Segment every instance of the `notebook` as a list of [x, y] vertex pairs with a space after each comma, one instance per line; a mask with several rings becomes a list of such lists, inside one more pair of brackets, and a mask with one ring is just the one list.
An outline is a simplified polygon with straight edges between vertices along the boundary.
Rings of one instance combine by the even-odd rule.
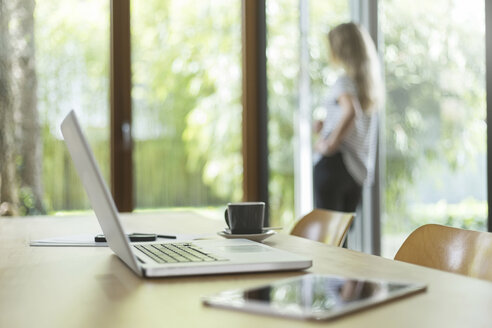
[[123, 227], [113, 199], [103, 179], [92, 151], [86, 139], [78, 122], [75, 112], [71, 111], [62, 122], [61, 129], [64, 139], [76, 169], [110, 248], [122, 261], [138, 275], [144, 277], [160, 277], [194, 275], [295, 270], [302, 270], [312, 266], [312, 260], [303, 256], [281, 250], [256, 242], [245, 239], [198, 240], [178, 243], [164, 242], [130, 243]]

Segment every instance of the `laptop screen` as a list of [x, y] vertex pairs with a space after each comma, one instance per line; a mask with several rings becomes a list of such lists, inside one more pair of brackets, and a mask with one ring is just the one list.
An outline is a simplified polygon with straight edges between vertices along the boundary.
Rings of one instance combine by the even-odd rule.
[[65, 118], [61, 125], [61, 130], [66, 144], [76, 169], [101, 227], [111, 249], [129, 266], [138, 273], [140, 270], [135, 256], [131, 250], [128, 238], [123, 230], [114, 201], [102, 176], [92, 151], [86, 139], [78, 122], [75, 112], [71, 111]]

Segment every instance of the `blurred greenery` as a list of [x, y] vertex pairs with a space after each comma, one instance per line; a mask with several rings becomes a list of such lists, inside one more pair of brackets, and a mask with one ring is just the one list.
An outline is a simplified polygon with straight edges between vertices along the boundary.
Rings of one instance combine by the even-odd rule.
[[[150, 1], [132, 3], [132, 40], [135, 188], [137, 208], [217, 205], [242, 198], [241, 115], [240, 87], [241, 83], [241, 21], [240, 2], [218, 1], [211, 3], [197, 3], [193, 1]], [[72, 108], [77, 111], [105, 178], [109, 181], [109, 81], [108, 77], [109, 49], [109, 6], [107, 2], [73, 0], [60, 5], [55, 1], [37, 2], [36, 18], [37, 71], [40, 83], [38, 92], [43, 142], [43, 173], [45, 188], [45, 200], [48, 212], [89, 208], [89, 204], [74, 170], [58, 130], [61, 118]]]
[[42, 130], [43, 150], [43, 179], [45, 194], [45, 205], [48, 212], [89, 208], [89, 204], [72, 164], [58, 129], [64, 115], [72, 108], [77, 111], [105, 178], [109, 180], [109, 113], [108, 109], [109, 89], [108, 67], [109, 59], [109, 3], [96, 1], [69, 1], [60, 3], [55, 1], [36, 2], [35, 17], [36, 69], [38, 76], [38, 106]]
[[[455, 0], [438, 0], [430, 2], [421, 0], [386, 1], [381, 2], [381, 28], [384, 42], [383, 51], [387, 97], [384, 131], [384, 188], [385, 214], [383, 224], [383, 233], [410, 232], [417, 225], [432, 222], [485, 228], [487, 214], [485, 190], [486, 186], [485, 172], [478, 163], [483, 162], [486, 154], [485, 93], [484, 1], [471, 1], [466, 4]], [[455, 191], [460, 194], [453, 202], [458, 204], [446, 206], [447, 212], [434, 211], [449, 200], [453, 181], [466, 175], [463, 183]], [[468, 211], [467, 215], [457, 215], [457, 209]], [[480, 206], [470, 206], [470, 198]], [[440, 190], [432, 186], [440, 184], [445, 186]], [[472, 186], [471, 181], [478, 182]]]
[[450, 204], [443, 200], [437, 202], [432, 204], [415, 204], [410, 209], [411, 227], [411, 231], [422, 225], [432, 222], [433, 223], [473, 230], [487, 230], [487, 204], [476, 200], [472, 198], [467, 198], [456, 204]]
[[136, 202], [138, 207], [218, 205], [242, 199], [241, 111], [241, 11], [240, 2], [221, 1], [209, 2], [181, 1], [132, 2], [132, 40], [133, 44], [132, 63], [134, 71], [133, 83], [135, 155], [134, 160], [136, 168]]

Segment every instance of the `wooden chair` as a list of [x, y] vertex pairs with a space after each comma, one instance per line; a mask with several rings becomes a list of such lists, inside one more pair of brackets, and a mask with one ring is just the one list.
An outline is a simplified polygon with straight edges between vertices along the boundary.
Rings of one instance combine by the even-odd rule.
[[329, 245], [336, 246], [341, 246], [345, 239], [349, 228], [354, 218], [354, 213], [348, 213], [319, 209], [315, 209], [307, 214], [298, 221], [293, 228], [290, 234], [316, 241], [322, 242]]
[[395, 256], [395, 260], [397, 260], [468, 276], [492, 281], [492, 233], [467, 230], [439, 225], [433, 224], [429, 224], [420, 227], [410, 234], [401, 247]]

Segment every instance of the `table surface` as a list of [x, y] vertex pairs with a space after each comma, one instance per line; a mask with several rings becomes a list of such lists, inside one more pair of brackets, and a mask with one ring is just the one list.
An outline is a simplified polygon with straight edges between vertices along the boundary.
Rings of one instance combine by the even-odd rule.
[[[106, 247], [29, 247], [29, 241], [38, 239], [88, 233], [93, 234], [101, 233], [94, 215], [73, 217], [46, 217], [0, 218], [0, 327], [250, 327], [291, 327], [327, 325], [331, 327], [492, 327], [492, 283], [335, 247], [280, 233], [266, 240], [265, 244], [312, 257], [313, 267], [305, 271], [244, 274], [233, 274], [191, 277], [142, 279], [138, 277]], [[251, 287], [302, 274], [306, 272], [320, 273], [379, 279], [407, 280], [425, 283], [429, 286], [426, 292], [394, 301], [327, 322], [311, 322], [245, 313], [203, 306], [200, 297], [230, 289]], [[212, 238], [220, 238], [215, 233], [223, 228], [223, 220], [212, 220], [193, 212], [170, 212], [121, 215], [125, 230], [164, 233], [188, 233], [207, 234]]]

